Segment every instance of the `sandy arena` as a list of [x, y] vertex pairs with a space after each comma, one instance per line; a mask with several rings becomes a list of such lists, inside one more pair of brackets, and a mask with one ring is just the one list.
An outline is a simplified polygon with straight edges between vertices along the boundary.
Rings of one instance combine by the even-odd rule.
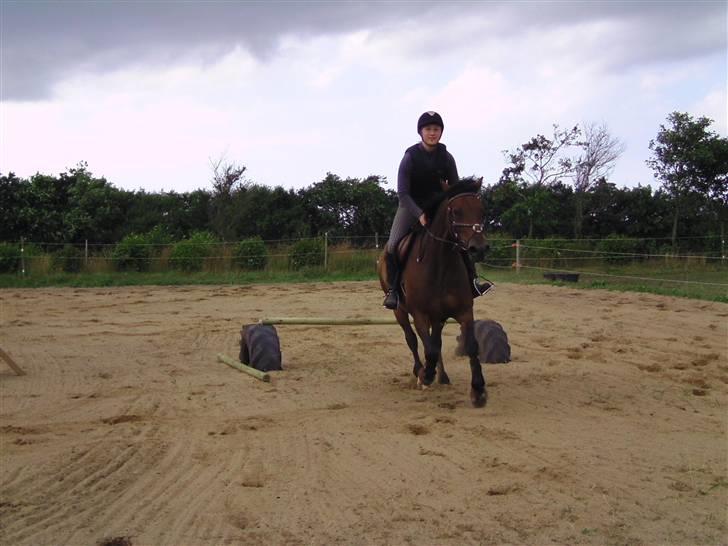
[[495, 294], [476, 300], [476, 317], [499, 320], [509, 335], [514, 360], [510, 364], [485, 366], [489, 397], [486, 409], [472, 409], [468, 397], [470, 375], [467, 358], [454, 356], [456, 325], [446, 326], [443, 355], [453, 385], [414, 389], [411, 357], [398, 326], [278, 326], [285, 371], [272, 373], [272, 383], [264, 383], [215, 361], [218, 351], [237, 358], [240, 326], [266, 316], [389, 317], [376, 282], [293, 285], [0, 290], [0, 344], [28, 374], [19, 377], [0, 360], [0, 543], [6, 545], [202, 545], [241, 544], [300, 545], [629, 544], [727, 544], [728, 538], [727, 412], [728, 376], [728, 305], [703, 301], [550, 286], [499, 285]]

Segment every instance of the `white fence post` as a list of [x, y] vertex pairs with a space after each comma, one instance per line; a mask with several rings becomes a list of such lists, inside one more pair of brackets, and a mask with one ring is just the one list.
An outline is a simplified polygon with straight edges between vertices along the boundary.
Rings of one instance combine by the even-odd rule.
[[328, 272], [328, 232], [325, 232], [324, 239], [324, 270]]
[[84, 262], [84, 267], [87, 268], [88, 268], [88, 241], [86, 238], [85, 243]]
[[20, 238], [21, 265], [21, 272], [24, 277], [26, 272], [25, 268], [24, 249], [24, 237]]

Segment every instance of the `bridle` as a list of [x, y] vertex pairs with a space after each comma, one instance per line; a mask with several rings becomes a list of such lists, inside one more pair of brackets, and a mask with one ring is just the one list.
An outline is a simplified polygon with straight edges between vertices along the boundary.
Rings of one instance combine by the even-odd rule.
[[[466, 197], [476, 197], [479, 201], [481, 197], [479, 193], [463, 193], [453, 197], [448, 200], [447, 205], [448, 234], [451, 238], [446, 239], [433, 234], [429, 228], [425, 228], [426, 233], [432, 238], [437, 241], [449, 244], [464, 251], [468, 250], [468, 244], [470, 240], [475, 234], [484, 233], [484, 221], [477, 224], [472, 224], [459, 222], [455, 222], [452, 207], [452, 203], [458, 199]], [[464, 228], [471, 229], [473, 233], [467, 240], [463, 240], [459, 235], [459, 230]]]

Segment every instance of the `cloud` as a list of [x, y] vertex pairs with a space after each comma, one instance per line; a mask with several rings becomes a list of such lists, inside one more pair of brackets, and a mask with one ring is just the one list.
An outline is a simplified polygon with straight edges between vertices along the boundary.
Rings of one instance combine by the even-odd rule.
[[[427, 59], [477, 47], [480, 42], [515, 41], [521, 36], [537, 34], [560, 35], [573, 54], [586, 50], [597, 53], [615, 67], [676, 57], [684, 58], [726, 47], [725, 25], [726, 3], [706, 1], [679, 2], [621, 1], [589, 2], [452, 2], [444, 5], [431, 2], [139, 2], [24, 1], [6, 0], [0, 3], [2, 32], [2, 77], [0, 85], [3, 100], [38, 100], [50, 97], [57, 82], [80, 73], [102, 73], [133, 65], [166, 66], [177, 63], [210, 64], [239, 47], [265, 63], [276, 56], [285, 38], [293, 36], [305, 39], [370, 31], [382, 35], [371, 44], [390, 45], [386, 56], [420, 63]], [[581, 43], [568, 38], [568, 29], [594, 29], [605, 23], [613, 32], [582, 36]], [[319, 83], [326, 84], [325, 75]]]
[[[346, 33], [376, 21], [383, 22], [406, 15], [407, 4], [391, 4], [383, 11], [377, 3], [327, 2], [97, 2], [51, 1], [24, 2], [4, 0], [0, 5], [2, 10], [3, 98], [14, 100], [33, 100], [49, 96], [56, 82], [80, 72], [104, 72], [132, 64], [163, 66], [173, 63], [210, 63], [239, 46], [260, 59], [270, 59], [275, 53], [281, 39], [287, 35], [312, 36]], [[422, 12], [431, 8], [432, 4], [420, 3], [411, 6]]]
[[[37, 10], [38, 3], [3, 2], [1, 147], [2, 167], [25, 177], [37, 171], [54, 173], [85, 159], [93, 171], [124, 187], [186, 191], [209, 185], [209, 158], [225, 153], [229, 159], [247, 165], [250, 178], [262, 184], [300, 187], [322, 179], [328, 171], [357, 178], [373, 174], [387, 176], [393, 185], [403, 150], [416, 141], [415, 122], [421, 111], [437, 109], [445, 116], [445, 142], [457, 158], [461, 174], [484, 175], [489, 183], [496, 181], [505, 163], [501, 151], [514, 148], [539, 133], [549, 134], [553, 123], [566, 127], [580, 122], [603, 121], [629, 146], [614, 172], [615, 183], [649, 183], [652, 177], [644, 165], [648, 143], [670, 111], [689, 111], [715, 118], [725, 111], [726, 34], [709, 22], [717, 14], [725, 19], [725, 3], [592, 2], [332, 3], [187, 3], [97, 2], [42, 4], [50, 11]], [[664, 44], [675, 36], [682, 48]], [[28, 67], [26, 79], [11, 77]]]

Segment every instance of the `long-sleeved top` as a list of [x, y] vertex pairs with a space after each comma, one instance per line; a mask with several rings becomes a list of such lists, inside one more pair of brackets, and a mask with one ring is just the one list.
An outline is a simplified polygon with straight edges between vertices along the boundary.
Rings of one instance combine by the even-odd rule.
[[[397, 190], [400, 205], [417, 218], [423, 213], [422, 205], [433, 196], [433, 188], [428, 187], [423, 194], [423, 186], [429, 182], [423, 179], [417, 180], [417, 173], [436, 176], [445, 180], [452, 184], [459, 180], [456, 164], [453, 156], [447, 150], [444, 144], [439, 143], [437, 148], [432, 153], [425, 150], [421, 142], [406, 150], [399, 166]], [[419, 166], [415, 167], [415, 161], [419, 161]], [[419, 183], [418, 188], [414, 187]]]

